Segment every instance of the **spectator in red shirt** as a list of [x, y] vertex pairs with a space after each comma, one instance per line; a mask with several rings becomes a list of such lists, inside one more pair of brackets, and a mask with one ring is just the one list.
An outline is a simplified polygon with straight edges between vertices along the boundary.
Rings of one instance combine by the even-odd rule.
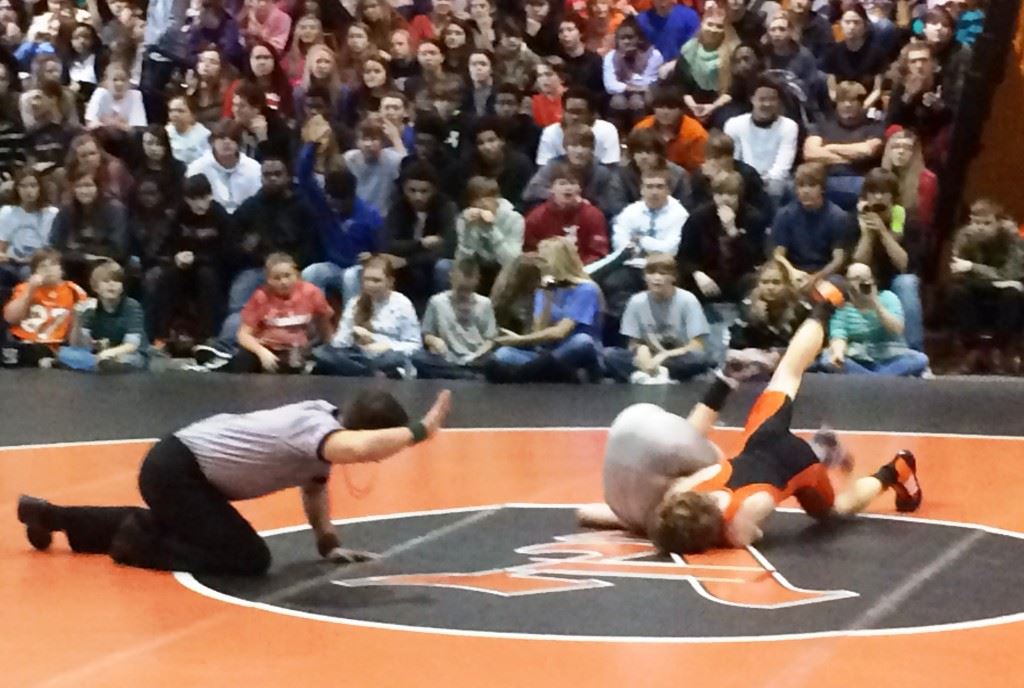
[[540, 241], [549, 237], [564, 236], [574, 243], [584, 264], [588, 264], [608, 254], [608, 233], [606, 221], [601, 211], [582, 198], [582, 185], [577, 173], [566, 163], [559, 163], [552, 171], [549, 200], [534, 208], [526, 218], [524, 241], [524, 251], [535, 251]]
[[333, 311], [321, 290], [311, 283], [301, 280], [296, 260], [287, 254], [278, 252], [270, 254], [265, 263], [266, 283], [256, 290], [240, 314], [242, 321], [237, 337], [241, 348], [224, 368], [229, 372], [303, 372], [311, 346], [310, 337], [311, 326], [315, 328], [319, 341], [329, 341], [333, 333], [331, 322]]
[[561, 122], [563, 113], [563, 94], [565, 90], [565, 75], [564, 68], [561, 63], [555, 64], [546, 60], [536, 67], [536, 83], [539, 92], [531, 97], [531, 107], [534, 120], [538, 126], [544, 127]]

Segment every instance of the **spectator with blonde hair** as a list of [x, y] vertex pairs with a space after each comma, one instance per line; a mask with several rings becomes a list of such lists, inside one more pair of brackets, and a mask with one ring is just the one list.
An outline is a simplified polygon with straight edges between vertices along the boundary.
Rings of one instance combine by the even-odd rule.
[[283, 70], [293, 85], [298, 85], [306, 72], [306, 63], [309, 56], [309, 52], [314, 46], [325, 44], [325, 37], [321, 20], [315, 15], [305, 14], [295, 22], [291, 45], [282, 57], [281, 62]]
[[484, 371], [490, 381], [497, 382], [561, 381], [586, 379], [598, 382], [602, 374], [601, 331], [602, 296], [599, 288], [586, 273], [574, 244], [567, 237], [552, 237], [539, 242], [538, 251], [543, 261], [544, 278], [534, 294], [532, 331], [525, 334], [503, 333], [494, 340], [498, 348]]
[[927, 230], [933, 226], [934, 214], [938, 191], [938, 180], [935, 174], [925, 166], [924, 157], [919, 137], [913, 130], [900, 128], [891, 134], [886, 142], [881, 163], [882, 168], [894, 173], [899, 185], [898, 200], [910, 217], [915, 219]]
[[732, 55], [739, 41], [724, 9], [720, 7], [709, 7], [703, 15], [700, 32], [683, 46], [672, 78], [681, 84], [686, 95], [685, 102], [693, 116], [707, 127], [714, 112], [731, 101], [730, 89], [732, 76], [730, 62]]
[[784, 265], [776, 260], [772, 259], [765, 262], [758, 271], [756, 284], [741, 304], [739, 317], [729, 326], [729, 349], [726, 355], [726, 367], [741, 379], [768, 378], [794, 334], [809, 312], [807, 307]]
[[308, 116], [306, 102], [308, 94], [314, 89], [320, 89], [328, 94], [328, 105], [333, 120], [337, 117], [338, 103], [344, 88], [338, 69], [336, 54], [327, 46], [323, 44], [315, 44], [309, 48], [305, 56], [305, 61], [302, 73], [295, 87], [293, 98], [297, 118], [301, 120]]
[[82, 313], [72, 332], [69, 346], [61, 347], [56, 357], [59, 363], [68, 368], [81, 371], [122, 372], [145, 369], [147, 362], [143, 351], [146, 341], [143, 310], [139, 302], [124, 294], [124, 271], [117, 262], [107, 261], [96, 266], [91, 273], [90, 283], [97, 298], [95, 305]]

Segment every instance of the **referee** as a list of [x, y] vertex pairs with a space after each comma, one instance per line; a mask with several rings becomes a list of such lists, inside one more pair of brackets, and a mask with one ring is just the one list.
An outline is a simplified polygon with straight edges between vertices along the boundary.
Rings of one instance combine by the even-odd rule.
[[408, 413], [390, 393], [374, 390], [361, 392], [338, 419], [338, 408], [323, 400], [302, 402], [245, 414], [221, 414], [196, 422], [158, 441], [144, 458], [139, 475], [139, 491], [148, 507], [57, 506], [38, 498], [21, 496], [16, 513], [26, 528], [28, 540], [39, 551], [49, 548], [54, 530], [65, 532], [73, 552], [109, 554], [117, 563], [143, 568], [229, 575], [264, 575], [272, 562], [266, 543], [230, 502], [259, 497], [293, 487], [301, 487], [304, 508], [321, 556], [336, 562], [366, 561], [375, 555], [344, 549], [330, 520], [327, 482], [333, 464], [378, 462], [434, 435], [441, 427], [451, 407], [451, 391], [443, 390], [422, 420], [409, 423]]

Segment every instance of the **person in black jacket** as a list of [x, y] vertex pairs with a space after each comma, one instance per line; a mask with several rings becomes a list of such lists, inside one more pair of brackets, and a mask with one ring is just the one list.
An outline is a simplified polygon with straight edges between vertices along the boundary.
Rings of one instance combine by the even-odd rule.
[[412, 300], [418, 311], [422, 310], [432, 294], [446, 289], [457, 240], [456, 229], [457, 207], [449, 198], [440, 192], [437, 173], [429, 164], [418, 162], [405, 169], [400, 180], [401, 192], [387, 214], [382, 232], [384, 252], [402, 258], [406, 264], [396, 274], [396, 288]]
[[461, 205], [463, 204], [466, 185], [469, 179], [475, 176], [487, 177], [497, 181], [503, 198], [511, 202], [518, 212], [523, 212], [523, 193], [535, 170], [532, 159], [509, 143], [504, 123], [495, 116], [481, 117], [475, 124], [472, 148], [462, 164], [463, 174], [453, 175], [448, 186], [450, 196]]
[[149, 125], [142, 135], [141, 145], [136, 157], [138, 161], [132, 171], [135, 184], [139, 185], [146, 180], [152, 180], [160, 187], [168, 201], [176, 204], [180, 200], [181, 188], [186, 168], [185, 164], [173, 157], [167, 132], [163, 125]]
[[764, 188], [763, 180], [757, 170], [748, 164], [734, 158], [735, 144], [731, 137], [719, 131], [711, 131], [705, 146], [705, 160], [700, 169], [692, 173], [690, 179], [691, 196], [688, 203], [683, 204], [688, 208], [694, 209], [713, 200], [711, 190], [711, 181], [719, 172], [737, 171], [743, 179], [743, 202], [757, 210], [765, 218], [774, 217], [774, 205]]
[[[437, 173], [440, 180], [453, 180], [463, 175], [458, 166], [456, 155], [452, 148], [445, 144], [448, 128], [443, 119], [433, 111], [421, 110], [415, 113], [412, 151], [401, 160], [400, 169], [403, 171], [413, 164], [420, 163], [429, 164]], [[382, 213], [386, 213], [388, 208], [381, 208]]]
[[[173, 216], [178, 200], [169, 198], [165, 188], [156, 179], [148, 178], [140, 181], [134, 189], [128, 211], [129, 254], [138, 259], [139, 265], [133, 261], [126, 267], [126, 281], [134, 288], [146, 273], [158, 264], [160, 250], [172, 228]], [[147, 316], [146, 332], [152, 334], [152, 323]]]
[[209, 181], [204, 175], [193, 175], [185, 180], [183, 190], [184, 199], [172, 219], [170, 228], [155, 251], [153, 264], [145, 275], [146, 297], [154, 340], [171, 339], [175, 316], [188, 309], [192, 316], [187, 324], [188, 333], [198, 341], [205, 341], [214, 335], [224, 307], [224, 289], [225, 281], [223, 257], [225, 243], [230, 233], [231, 216], [213, 198]]
[[93, 173], [80, 170], [70, 176], [69, 183], [72, 193], [72, 201], [61, 208], [56, 217], [51, 232], [51, 245], [62, 253], [66, 276], [78, 284], [88, 284], [91, 271], [98, 263], [110, 260], [123, 264], [128, 258], [127, 212], [125, 206], [115, 199], [104, 197]]
[[757, 210], [743, 200], [743, 179], [738, 172], [719, 172], [712, 180], [710, 189], [713, 200], [694, 209], [683, 228], [677, 256], [680, 286], [694, 293], [703, 303], [724, 302], [739, 302], [752, 285], [756, 268], [765, 258], [765, 240], [766, 220]]
[[523, 91], [514, 83], [502, 83], [498, 87], [495, 97], [495, 114], [505, 128], [505, 135], [508, 146], [525, 154], [531, 161], [535, 159], [542, 131], [530, 115], [522, 112]]
[[[570, 14], [562, 17], [559, 24], [558, 37], [561, 49], [560, 56], [564, 63], [569, 85], [583, 88], [591, 92], [595, 101], [607, 99], [603, 79], [603, 58], [595, 52], [586, 49], [583, 38], [587, 30], [586, 21], [576, 14]], [[604, 111], [604, 102], [598, 110]]]
[[232, 118], [243, 128], [240, 146], [241, 152], [261, 162], [269, 157], [276, 157], [286, 160], [291, 160], [295, 147], [294, 136], [282, 116], [267, 106], [265, 91], [255, 83], [244, 81], [239, 84], [232, 97]]

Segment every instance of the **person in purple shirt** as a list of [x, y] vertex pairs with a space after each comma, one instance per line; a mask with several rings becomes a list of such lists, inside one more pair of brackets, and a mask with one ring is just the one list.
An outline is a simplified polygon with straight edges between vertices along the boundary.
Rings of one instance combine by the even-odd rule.
[[438, 433], [451, 408], [451, 392], [443, 390], [422, 420], [410, 422], [408, 413], [392, 395], [379, 389], [359, 392], [339, 418], [338, 408], [325, 400], [306, 401], [246, 414], [219, 414], [199, 421], [161, 439], [151, 447], [140, 467], [139, 488], [146, 507], [57, 506], [39, 498], [20, 496], [17, 508], [18, 520], [25, 524], [28, 541], [38, 550], [49, 549], [54, 531], [64, 531], [73, 552], [109, 555], [117, 563], [142, 568], [216, 574], [258, 576], [268, 573], [272, 557], [264, 540], [230, 502], [259, 497], [293, 487], [301, 487], [302, 501], [320, 556], [337, 564], [371, 560], [377, 555], [343, 548], [331, 520], [327, 483], [333, 464], [378, 462]]
[[650, 42], [660, 53], [667, 62], [663, 67], [663, 74], [670, 73], [684, 43], [696, 34], [700, 26], [700, 18], [696, 11], [686, 5], [676, 4], [675, 0], [653, 0], [653, 6], [648, 10], [637, 15], [637, 22]]

